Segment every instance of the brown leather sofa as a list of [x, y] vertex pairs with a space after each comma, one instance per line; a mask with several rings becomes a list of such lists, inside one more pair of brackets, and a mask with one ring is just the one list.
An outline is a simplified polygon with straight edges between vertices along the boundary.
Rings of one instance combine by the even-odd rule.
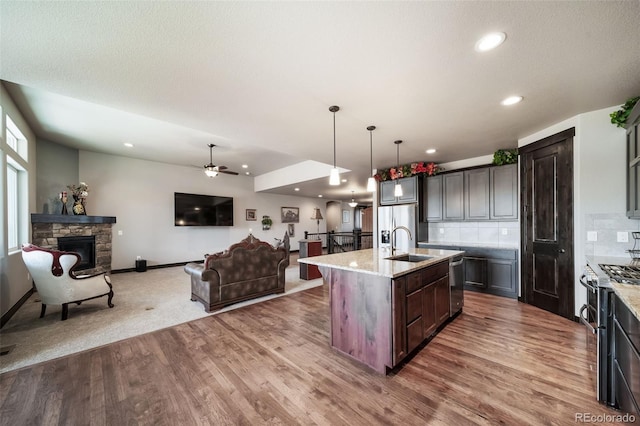
[[233, 245], [223, 252], [206, 256], [204, 264], [196, 263], [188, 263], [184, 268], [185, 272], [191, 275], [191, 300], [202, 302], [207, 313], [234, 303], [270, 294], [283, 293], [285, 289], [285, 270], [289, 264], [289, 238], [286, 232], [282, 244], [278, 249], [266, 242], [260, 240], [251, 235], [240, 242]]

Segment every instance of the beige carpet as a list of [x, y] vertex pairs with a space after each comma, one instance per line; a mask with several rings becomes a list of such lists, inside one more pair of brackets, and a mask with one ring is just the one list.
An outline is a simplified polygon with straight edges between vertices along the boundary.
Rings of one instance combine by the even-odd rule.
[[68, 321], [60, 321], [61, 306], [48, 306], [45, 318], [39, 318], [41, 306], [37, 293], [32, 295], [0, 331], [0, 346], [16, 345], [10, 353], [0, 357], [0, 373], [111, 343], [120, 340], [245, 306], [322, 285], [322, 279], [306, 281], [299, 279], [299, 266], [294, 259], [286, 272], [285, 294], [267, 296], [229, 306], [212, 314], [207, 314], [201, 303], [190, 301], [190, 279], [181, 267], [155, 269], [142, 273], [133, 272], [111, 275], [115, 295], [113, 301], [115, 308], [107, 308], [107, 297], [84, 302], [80, 306], [70, 304]]

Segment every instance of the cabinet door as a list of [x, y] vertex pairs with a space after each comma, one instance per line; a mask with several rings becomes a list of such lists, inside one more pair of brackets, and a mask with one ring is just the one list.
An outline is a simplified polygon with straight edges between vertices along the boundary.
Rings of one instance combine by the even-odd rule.
[[434, 284], [435, 290], [435, 307], [436, 327], [445, 322], [449, 317], [450, 303], [449, 285], [449, 281], [448, 276], [441, 279]]
[[421, 288], [408, 295], [406, 299], [407, 301], [407, 353], [410, 353], [414, 349], [421, 344], [424, 339], [424, 333], [422, 317], [423, 309], [423, 289]]
[[464, 282], [465, 286], [469, 286], [470, 288], [485, 289], [487, 286], [487, 259], [483, 257], [472, 257], [464, 256]]
[[464, 185], [464, 176], [463, 172], [456, 172], [443, 175], [443, 220], [464, 220], [464, 195], [463, 191]]
[[397, 203], [412, 203], [418, 201], [418, 185], [417, 176], [412, 176], [414, 177], [403, 178], [399, 180], [403, 193], [403, 195], [397, 198]]
[[511, 220], [518, 219], [518, 172], [517, 163], [508, 165], [495, 167], [490, 168], [490, 182], [491, 192], [490, 205], [490, 218], [497, 220]]
[[509, 297], [513, 298], [517, 297], [517, 280], [516, 275], [517, 265], [517, 261], [505, 259], [487, 259], [488, 275], [488, 289], [490, 293]]
[[384, 181], [380, 183], [380, 197], [379, 201], [380, 205], [388, 205], [396, 203], [396, 198], [394, 194], [395, 181]]
[[489, 168], [483, 168], [466, 171], [464, 173], [464, 194], [465, 220], [488, 220], [490, 216], [489, 208], [490, 204], [490, 199]]
[[424, 332], [423, 335], [425, 338], [430, 336], [437, 328], [435, 306], [435, 284], [427, 285], [423, 290], [423, 307], [422, 320]]
[[639, 126], [637, 122], [627, 129], [627, 212], [627, 217], [636, 219], [640, 218], [640, 143]]
[[433, 176], [425, 179], [424, 189], [426, 192], [423, 197], [425, 204], [423, 207], [424, 215], [427, 221], [442, 221], [442, 199], [443, 195], [442, 188], [442, 176]]
[[392, 299], [393, 313], [392, 311], [393, 325], [393, 333], [392, 340], [393, 354], [392, 364], [395, 365], [399, 363], [407, 354], [407, 349], [406, 296], [405, 290], [406, 282], [406, 277], [400, 277], [392, 281], [393, 285]]

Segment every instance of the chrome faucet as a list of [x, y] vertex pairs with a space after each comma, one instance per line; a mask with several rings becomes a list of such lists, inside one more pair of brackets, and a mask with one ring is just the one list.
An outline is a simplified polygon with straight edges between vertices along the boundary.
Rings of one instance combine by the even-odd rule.
[[403, 226], [397, 226], [392, 229], [391, 234], [391, 252], [392, 256], [394, 254], [396, 249], [395, 244], [395, 231], [399, 229], [401, 229], [407, 232], [409, 239], [412, 240], [412, 237], [411, 232], [407, 227]]

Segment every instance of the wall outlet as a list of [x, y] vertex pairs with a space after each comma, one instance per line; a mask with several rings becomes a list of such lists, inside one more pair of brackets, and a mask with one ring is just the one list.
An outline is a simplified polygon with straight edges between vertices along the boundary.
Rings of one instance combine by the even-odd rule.
[[444, 228], [439, 228], [439, 232], [440, 234], [444, 234]]
[[629, 239], [628, 232], [617, 232], [617, 242], [629, 242]]
[[123, 231], [122, 230], [118, 230], [118, 236], [123, 236]]
[[508, 235], [508, 229], [506, 228], [501, 228], [501, 234], [504, 235]]
[[587, 241], [593, 241], [593, 242], [597, 241], [597, 231], [588, 231], [587, 234]]

